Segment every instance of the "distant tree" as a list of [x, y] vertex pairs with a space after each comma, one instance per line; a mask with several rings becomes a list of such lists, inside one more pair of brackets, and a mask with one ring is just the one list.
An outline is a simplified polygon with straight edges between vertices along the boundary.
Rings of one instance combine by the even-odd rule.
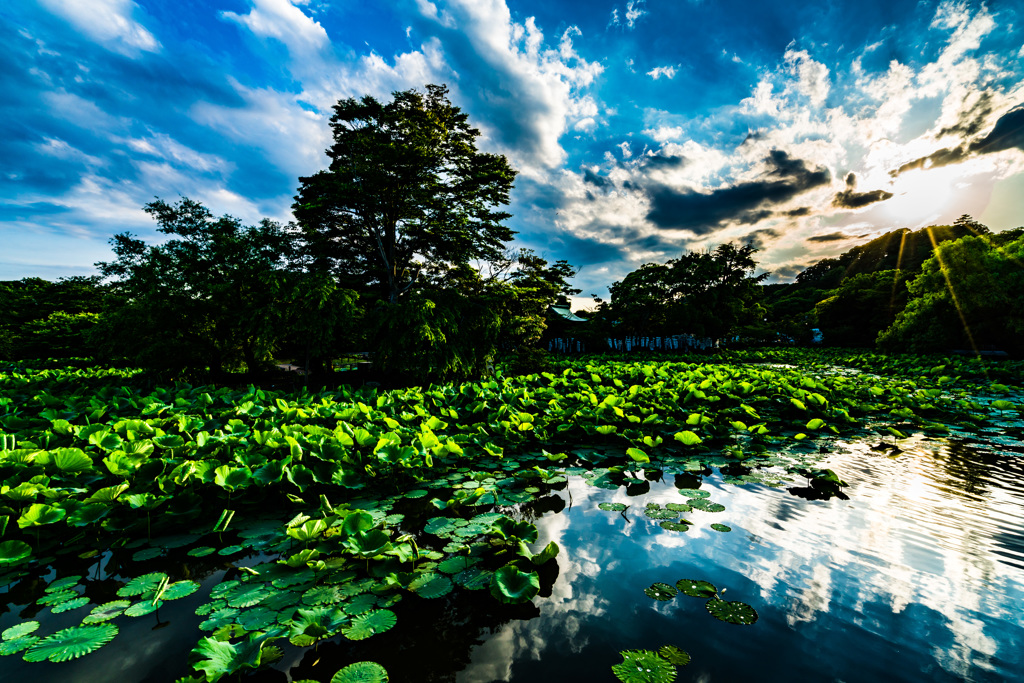
[[951, 348], [971, 349], [991, 346], [1018, 354], [1024, 351], [1024, 275], [1024, 237], [1000, 245], [990, 236], [984, 234], [978, 237], [970, 236], [940, 245], [923, 265], [920, 276], [908, 283], [910, 299], [891, 327], [879, 335], [878, 342], [884, 349], [920, 352], [945, 350]]
[[508, 203], [515, 173], [503, 156], [478, 152], [475, 142], [480, 132], [468, 124], [468, 116], [448, 101], [446, 86], [428, 85], [424, 94], [411, 90], [393, 93], [392, 102], [382, 103], [370, 96], [337, 102], [331, 121], [334, 142], [326, 152], [331, 161], [329, 169], [301, 179], [293, 210], [302, 230], [304, 262], [314, 270], [332, 269], [344, 283], [373, 283], [386, 302], [393, 303], [412, 289], [424, 264], [462, 264], [477, 259], [497, 259], [514, 233], [502, 223], [511, 215], [499, 209]]
[[906, 274], [896, 269], [856, 275], [843, 281], [840, 287], [832, 291], [831, 296], [817, 303], [814, 308], [817, 325], [823, 332], [825, 344], [852, 347], [873, 347], [879, 333], [890, 326], [907, 303]]
[[0, 358], [35, 358], [81, 356], [91, 355], [93, 351], [86, 334], [96, 321], [98, 313], [102, 310], [105, 293], [98, 276], [75, 276], [51, 282], [40, 278], [28, 278], [18, 281], [0, 281]]
[[117, 234], [111, 241], [117, 259], [96, 264], [104, 278], [108, 278], [116, 302], [104, 315], [98, 335], [108, 353], [125, 357], [145, 367], [179, 373], [195, 374], [216, 373], [237, 369], [260, 370], [295, 325], [302, 323], [313, 329], [311, 319], [339, 307], [351, 298], [340, 296], [334, 281], [285, 270], [291, 238], [280, 224], [265, 219], [255, 226], [246, 226], [231, 216], [214, 217], [204, 205], [185, 198], [172, 205], [158, 199], [144, 208], [159, 223], [158, 232], [176, 237], [158, 246], [149, 245], [127, 233]]

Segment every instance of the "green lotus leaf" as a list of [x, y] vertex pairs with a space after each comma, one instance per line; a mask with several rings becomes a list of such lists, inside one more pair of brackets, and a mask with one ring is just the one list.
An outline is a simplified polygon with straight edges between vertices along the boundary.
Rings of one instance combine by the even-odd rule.
[[38, 662], [46, 660], [57, 663], [72, 660], [95, 651], [112, 640], [118, 633], [117, 626], [110, 624], [99, 624], [65, 628], [36, 642], [24, 655], [25, 660], [31, 662]]
[[450, 574], [454, 575], [471, 567], [478, 563], [479, 559], [461, 555], [459, 556], [451, 557], [439, 563], [438, 570], [446, 574]]
[[675, 584], [679, 591], [688, 596], [702, 598], [707, 598], [715, 596], [718, 592], [716, 587], [712, 584], [706, 581], [689, 579], [681, 579]]
[[481, 590], [490, 587], [492, 579], [493, 572], [475, 567], [459, 572], [453, 578], [454, 582], [460, 586], [468, 590]]
[[389, 537], [382, 531], [378, 529], [367, 531], [355, 531], [343, 541], [344, 547], [358, 557], [368, 559], [392, 549]]
[[12, 655], [27, 649], [39, 641], [39, 636], [27, 635], [15, 638], [7, 639], [0, 643], [0, 656], [5, 656]]
[[510, 541], [513, 539], [521, 540], [527, 543], [535, 543], [538, 537], [538, 532], [536, 526], [528, 522], [516, 522], [507, 517], [503, 516], [492, 523], [492, 531], [496, 536]]
[[90, 614], [83, 618], [82, 623], [85, 624], [100, 623], [114, 618], [121, 615], [131, 604], [128, 600], [119, 600], [113, 601], [94, 607]]
[[671, 520], [676, 518], [680, 515], [678, 512], [666, 509], [646, 508], [644, 512], [646, 516], [652, 519]]
[[79, 597], [79, 595], [76, 591], [69, 589], [45, 594], [35, 602], [39, 605], [55, 605]]
[[660, 648], [658, 653], [663, 659], [676, 666], [684, 666], [690, 663], [691, 659], [690, 655], [686, 652], [675, 646], [671, 645], [667, 645]]
[[20, 540], [11, 540], [9, 541], [0, 542], [0, 566], [11, 565], [19, 563], [32, 555], [32, 549], [30, 545]]
[[422, 498], [428, 495], [428, 491], [423, 489], [415, 489], [407, 491], [402, 495], [406, 498], [417, 499]]
[[330, 683], [387, 683], [389, 679], [387, 672], [381, 665], [375, 662], [367, 661], [352, 663], [339, 671], [332, 677]]
[[684, 445], [689, 446], [697, 445], [702, 443], [702, 439], [695, 433], [689, 430], [685, 430], [675, 434], [674, 437], [676, 441], [678, 441]]
[[710, 493], [707, 491], [699, 489], [683, 488], [676, 491], [681, 495], [688, 498], [706, 498], [710, 497]]
[[611, 666], [612, 670], [616, 677], [624, 683], [669, 683], [676, 679], [676, 671], [674, 666], [655, 652], [643, 650], [629, 650], [620, 652], [624, 662]]
[[236, 623], [234, 624], [227, 624], [215, 630], [211, 637], [218, 640], [227, 641], [239, 638], [245, 635], [249, 630]]
[[307, 542], [321, 535], [327, 530], [328, 526], [326, 522], [322, 519], [314, 519], [292, 528], [288, 528], [286, 532], [288, 536], [300, 542]]
[[626, 453], [633, 461], [641, 463], [650, 463], [650, 458], [642, 449], [634, 448], [628, 448]]
[[717, 619], [730, 623], [742, 625], [749, 625], [755, 623], [758, 618], [756, 610], [748, 604], [736, 601], [725, 601], [717, 598], [709, 600], [705, 604], [707, 611]]
[[12, 640], [23, 637], [35, 632], [40, 626], [39, 621], [25, 621], [4, 630], [0, 636], [4, 640]]
[[46, 593], [57, 592], [66, 590], [77, 585], [79, 581], [83, 578], [81, 575], [69, 575], [55, 580], [49, 584], [45, 590]]
[[308, 605], [331, 604], [335, 604], [344, 602], [347, 596], [338, 586], [330, 585], [323, 585], [311, 588], [303, 593], [302, 598], [302, 602]]
[[231, 545], [224, 547], [217, 551], [217, 554], [221, 556], [227, 556], [239, 553], [245, 549], [245, 546], [239, 545]]
[[449, 533], [454, 532], [455, 526], [453, 520], [443, 517], [434, 517], [427, 522], [424, 528], [424, 532], [436, 535], [443, 535]]
[[668, 503], [665, 505], [665, 509], [681, 513], [684, 512], [688, 512], [692, 510], [692, 506], [684, 503], [676, 503]]
[[57, 614], [69, 611], [83, 607], [91, 603], [88, 597], [78, 597], [73, 599], [67, 600], [51, 607], [51, 611], [53, 614]]
[[201, 546], [192, 549], [187, 552], [188, 555], [194, 557], [204, 557], [212, 554], [217, 551], [215, 548], [207, 546]]
[[711, 530], [712, 529], [719, 532], [731, 532], [732, 528], [724, 524], [714, 523], [710, 525]]
[[298, 609], [289, 624], [291, 638], [298, 636], [303, 636], [317, 640], [332, 636], [340, 631], [348, 622], [348, 617], [339, 608], [328, 606], [322, 606], [305, 609]]
[[46, 504], [36, 503], [31, 505], [18, 519], [18, 524], [20, 528], [24, 528], [40, 526], [51, 524], [58, 522], [66, 517], [66, 510]]
[[212, 589], [209, 597], [214, 600], [226, 599], [228, 593], [237, 587], [241, 586], [241, 582], [232, 578], [231, 580], [221, 582]]
[[706, 499], [698, 499], [694, 498], [687, 501], [694, 509], [709, 512], [721, 512], [725, 510], [725, 506], [710, 501]]
[[666, 601], [672, 599], [677, 593], [677, 589], [667, 583], [657, 582], [644, 590], [644, 593], [651, 598], [660, 601]]
[[117, 591], [117, 595], [121, 597], [130, 597], [139, 596], [149, 592], [157, 590], [161, 583], [169, 577], [163, 572], [155, 572], [146, 574], [133, 578], [124, 586]]
[[207, 630], [212, 631], [224, 625], [236, 622], [241, 611], [237, 609], [227, 608], [223, 608], [214, 611], [210, 614], [208, 619], [200, 623], [199, 628], [202, 630]]
[[60, 471], [72, 473], [81, 472], [93, 468], [93, 461], [85, 452], [77, 448], [60, 448], [50, 452], [51, 457], [51, 461]]
[[393, 627], [398, 620], [392, 611], [377, 609], [353, 618], [351, 625], [342, 632], [349, 640], [362, 640], [386, 631]]
[[350, 581], [338, 586], [338, 590], [346, 597], [352, 597], [356, 595], [370, 591], [375, 584], [374, 580], [366, 578], [356, 581]]
[[237, 673], [247, 669], [255, 669], [260, 665], [263, 646], [268, 639], [268, 635], [253, 633], [244, 641], [234, 644], [207, 637], [202, 638], [192, 652], [193, 669], [204, 672], [209, 683], [215, 683], [226, 675]]
[[627, 505], [620, 503], [601, 503], [597, 506], [602, 510], [607, 511], [611, 511], [620, 512], [625, 510], [629, 507]]
[[452, 588], [452, 582], [448, 577], [441, 575], [428, 572], [420, 575], [409, 584], [408, 588], [421, 597], [428, 599], [433, 599], [441, 597], [451, 592]]
[[264, 630], [278, 619], [278, 613], [274, 611], [261, 606], [257, 608], [244, 610], [237, 618], [237, 623], [248, 631]]
[[143, 599], [127, 608], [124, 612], [124, 616], [135, 617], [141, 617], [155, 612], [164, 604], [159, 600]]
[[508, 564], [497, 570], [493, 575], [490, 586], [491, 594], [501, 602], [512, 604], [526, 602], [536, 596], [540, 589], [539, 576], [536, 572], [525, 573], [520, 571], [513, 564]]
[[376, 607], [378, 601], [377, 596], [370, 593], [363, 593], [352, 598], [351, 601], [344, 605], [343, 610], [346, 614], [354, 616], [367, 612]]
[[215, 611], [226, 607], [226, 603], [222, 601], [214, 601], [205, 603], [196, 608], [195, 614], [199, 616], [207, 616]]
[[233, 608], [244, 608], [253, 606], [258, 604], [271, 595], [273, 591], [264, 585], [243, 585], [235, 588], [230, 591], [224, 596], [227, 601], [229, 606]]
[[182, 580], [168, 585], [161, 597], [162, 600], [173, 600], [182, 598], [192, 594], [199, 590], [201, 586], [198, 582], [190, 580]]

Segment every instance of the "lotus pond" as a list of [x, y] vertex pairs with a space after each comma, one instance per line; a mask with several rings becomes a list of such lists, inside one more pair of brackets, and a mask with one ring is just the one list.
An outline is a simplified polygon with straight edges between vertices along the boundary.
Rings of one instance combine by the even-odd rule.
[[179, 385], [153, 388], [131, 371], [39, 364], [6, 365], [0, 378], [0, 570], [4, 609], [0, 614], [0, 679], [46, 681], [347, 681], [746, 680], [1024, 680], [1024, 431], [1020, 363], [775, 350], [668, 359], [565, 361], [556, 371], [458, 386], [380, 392], [365, 388], [295, 394]]

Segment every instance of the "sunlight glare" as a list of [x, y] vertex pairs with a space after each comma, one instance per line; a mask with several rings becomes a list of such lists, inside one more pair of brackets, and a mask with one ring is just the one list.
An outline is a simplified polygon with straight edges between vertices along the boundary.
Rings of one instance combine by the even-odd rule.
[[950, 205], [955, 181], [959, 174], [955, 167], [943, 167], [941, 168], [909, 171], [896, 178], [891, 189], [895, 196], [883, 203], [886, 211], [900, 225], [908, 227], [919, 227], [935, 221], [941, 216], [944, 209]]

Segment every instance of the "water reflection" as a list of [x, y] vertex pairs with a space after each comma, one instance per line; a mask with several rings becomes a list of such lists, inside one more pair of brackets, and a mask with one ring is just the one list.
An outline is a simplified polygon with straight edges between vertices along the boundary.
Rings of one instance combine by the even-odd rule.
[[[537, 601], [538, 617], [505, 624], [473, 651], [471, 663], [454, 677], [458, 682], [613, 680], [609, 667], [621, 660], [616, 653], [626, 648], [653, 649], [672, 643], [690, 652], [694, 662], [679, 670], [679, 680], [724, 681], [749, 680], [883, 681], [958, 680], [987, 681], [1024, 680], [1024, 459], [977, 449], [967, 442], [942, 443], [919, 438], [900, 443], [903, 453], [893, 459], [865, 444], [844, 444], [823, 463], [848, 482], [847, 499], [799, 499], [783, 489], [725, 484], [718, 473], [703, 477], [702, 488], [728, 509], [720, 514], [695, 511], [683, 514], [696, 524], [689, 533], [668, 532], [642, 513], [646, 502], [683, 502], [672, 483], [699, 484], [689, 475], [634, 481], [629, 489], [603, 490], [574, 477], [562, 496], [573, 505], [537, 520], [542, 542], [558, 541], [560, 573], [549, 599]], [[654, 602], [642, 590], [657, 580], [672, 583], [681, 578], [702, 578], [726, 589], [725, 598], [749, 603], [761, 614], [757, 625], [739, 626], [716, 621], [706, 613], [700, 600], [680, 595], [668, 602]], [[631, 505], [624, 515], [597, 509], [601, 501]], [[727, 523], [734, 531], [722, 534], [709, 529], [711, 522]], [[802, 488], [807, 481], [795, 480], [789, 486]]]

